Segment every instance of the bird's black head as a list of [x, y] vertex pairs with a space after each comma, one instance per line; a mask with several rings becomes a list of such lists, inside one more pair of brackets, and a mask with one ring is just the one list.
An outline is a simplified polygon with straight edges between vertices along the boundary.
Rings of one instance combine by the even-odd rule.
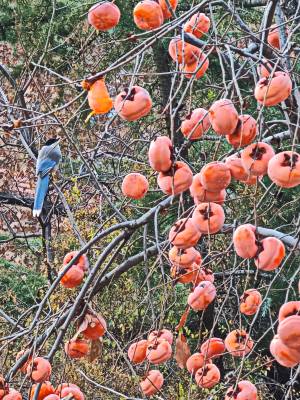
[[47, 146], [49, 146], [57, 142], [58, 140], [59, 142], [59, 138], [52, 138], [48, 140], [47, 140], [44, 145]]

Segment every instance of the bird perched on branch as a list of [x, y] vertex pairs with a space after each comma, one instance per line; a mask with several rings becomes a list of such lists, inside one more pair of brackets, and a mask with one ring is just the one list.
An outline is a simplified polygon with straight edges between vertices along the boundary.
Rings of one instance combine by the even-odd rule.
[[48, 140], [44, 145], [39, 152], [36, 167], [36, 175], [38, 178], [36, 187], [34, 204], [33, 211], [33, 217], [39, 217], [41, 213], [43, 206], [44, 201], [47, 194], [50, 180], [50, 174], [53, 170], [57, 169], [59, 163], [61, 159], [61, 153], [59, 143], [61, 138], [53, 138]]

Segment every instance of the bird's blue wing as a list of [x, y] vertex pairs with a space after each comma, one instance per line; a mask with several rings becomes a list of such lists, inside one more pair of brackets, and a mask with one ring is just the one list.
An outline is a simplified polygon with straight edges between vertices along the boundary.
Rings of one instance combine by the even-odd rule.
[[37, 167], [37, 169], [36, 173], [42, 178], [49, 174], [52, 169], [57, 165], [56, 161], [52, 160], [49, 158], [42, 160]]

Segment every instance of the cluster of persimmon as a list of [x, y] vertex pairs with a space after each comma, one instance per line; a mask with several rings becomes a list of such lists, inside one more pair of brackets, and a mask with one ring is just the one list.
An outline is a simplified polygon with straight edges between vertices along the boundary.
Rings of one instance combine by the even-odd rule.
[[89, 354], [90, 350], [90, 345], [91, 341], [97, 341], [103, 337], [107, 330], [107, 325], [105, 319], [101, 315], [90, 311], [86, 313], [86, 314], [81, 324], [80, 324], [77, 332], [73, 338], [65, 343], [65, 352], [70, 358], [75, 359], [80, 359], [85, 357]]
[[272, 340], [270, 344], [270, 352], [279, 364], [289, 368], [294, 367], [300, 363], [300, 301], [291, 301], [282, 305], [280, 309], [278, 318], [279, 322], [277, 333]]
[[[77, 385], [70, 383], [62, 383], [55, 389], [49, 380], [52, 372], [52, 368], [50, 362], [46, 359], [42, 357], [33, 357], [32, 355], [28, 355], [27, 359], [20, 369], [20, 372], [26, 374], [27, 376], [33, 383], [30, 389], [28, 399], [33, 400], [38, 384], [40, 384], [39, 394], [38, 392], [37, 400], [59, 400], [67, 397], [76, 400], [84, 400], [85, 398], [81, 390]], [[1, 376], [0, 378], [0, 400], [22, 400], [22, 394], [10, 387]], [[16, 358], [17, 360], [24, 355], [25, 351], [23, 350], [17, 354]]]
[[192, 247], [185, 249], [180, 249], [174, 245], [169, 252], [169, 258], [171, 265], [171, 276], [175, 283], [179, 282], [184, 284], [191, 283], [196, 286], [203, 281], [208, 281], [212, 283], [214, 282], [214, 276], [213, 272], [209, 269], [201, 266], [202, 262], [202, 258], [198, 250]]
[[[253, 343], [244, 330], [236, 330], [229, 333], [224, 342], [222, 339], [214, 337], [207, 340], [201, 345], [200, 350], [189, 357], [186, 363], [186, 367], [189, 373], [193, 375], [198, 386], [202, 388], [211, 388], [220, 382], [221, 376], [219, 368], [212, 362], [217, 358], [225, 354], [227, 350], [233, 357], [243, 357], [252, 349]], [[242, 382], [247, 382], [244, 392], [240, 397], [231, 396], [232, 399], [256, 400], [257, 391], [254, 385], [248, 381], [241, 381], [237, 386], [237, 387], [241, 384], [240, 388], [236, 391], [236, 395], [241, 392], [242, 392], [243, 386]], [[232, 387], [227, 390], [226, 399], [229, 399], [229, 395], [233, 389]], [[247, 393], [246, 388], [248, 384], [251, 389], [251, 393]]]
[[272, 271], [279, 267], [285, 255], [285, 249], [284, 245], [280, 239], [273, 237], [267, 237], [259, 241], [256, 234], [256, 227], [250, 224], [245, 224], [240, 226], [234, 231], [233, 238], [233, 242], [236, 253], [242, 258], [247, 259], [254, 258], [254, 262], [257, 268], [264, 271]]
[[211, 388], [220, 382], [221, 376], [220, 372], [218, 368], [212, 361], [225, 353], [225, 345], [223, 340], [218, 338], [210, 338], [201, 345], [200, 351], [193, 354], [188, 358], [186, 363], [186, 367], [189, 373], [194, 377], [196, 382], [199, 387], [204, 388]]
[[[134, 364], [138, 364], [142, 363], [146, 360], [153, 365], [159, 365], [164, 363], [172, 357], [172, 350], [173, 336], [172, 332], [167, 329], [151, 331], [147, 338], [131, 344], [128, 350], [128, 359]], [[140, 387], [145, 396], [150, 396], [158, 392], [163, 385], [164, 379], [160, 371], [156, 369], [153, 369], [148, 371], [141, 381], [140, 383]]]
[[[209, 62], [208, 57], [200, 48], [188, 43], [183, 40], [181, 36], [177, 36], [170, 41], [168, 50], [170, 56], [175, 62], [179, 64], [179, 69], [183, 72], [185, 77], [189, 79], [193, 77], [196, 79], [202, 78], [209, 66]], [[186, 22], [183, 28], [184, 32], [189, 33], [190, 37], [197, 39], [207, 33], [210, 27], [210, 20], [204, 13], [196, 13]]]

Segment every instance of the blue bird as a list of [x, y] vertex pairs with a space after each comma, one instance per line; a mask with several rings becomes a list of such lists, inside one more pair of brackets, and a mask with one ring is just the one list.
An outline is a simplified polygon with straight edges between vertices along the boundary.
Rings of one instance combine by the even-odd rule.
[[57, 168], [62, 156], [61, 157], [61, 153], [59, 144], [60, 138], [52, 138], [47, 141], [38, 153], [38, 157], [36, 167], [36, 175], [38, 178], [36, 187], [34, 204], [33, 211], [33, 217], [39, 217], [42, 211], [44, 201], [47, 194], [50, 180], [50, 174], [53, 170]]

